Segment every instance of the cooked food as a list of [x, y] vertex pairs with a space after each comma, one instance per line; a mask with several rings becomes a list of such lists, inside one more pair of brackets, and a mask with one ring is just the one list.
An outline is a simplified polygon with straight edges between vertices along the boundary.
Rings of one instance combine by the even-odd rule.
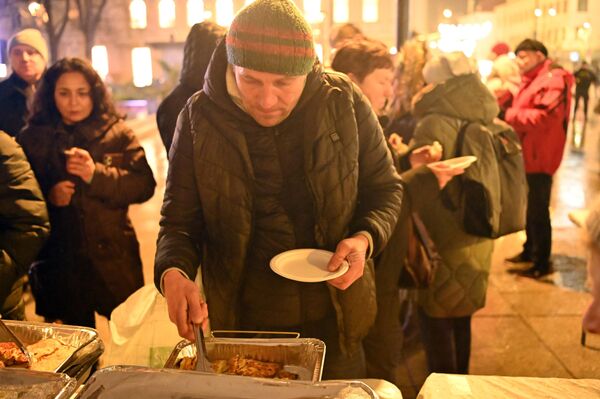
[[44, 371], [54, 371], [74, 352], [74, 348], [64, 344], [57, 339], [47, 338], [27, 346], [27, 348], [33, 359], [32, 365], [29, 367], [33, 370]]
[[0, 367], [6, 366], [21, 365], [28, 363], [28, 359], [25, 355], [14, 342], [0, 342]]
[[[27, 348], [32, 358], [32, 363], [27, 366], [29, 369], [40, 371], [54, 371], [74, 352], [74, 348], [64, 344], [55, 339], [47, 338], [27, 346]], [[21, 351], [14, 342], [0, 342], [0, 368], [4, 367], [24, 365], [28, 363], [27, 357]]]
[[[298, 379], [298, 375], [284, 370], [282, 364], [274, 362], [264, 362], [238, 355], [236, 355], [227, 360], [217, 360], [210, 363], [215, 373], [255, 377], [272, 378], [294, 380]], [[186, 370], [195, 370], [196, 357], [189, 357], [185, 356], [178, 363], [179, 369]]]

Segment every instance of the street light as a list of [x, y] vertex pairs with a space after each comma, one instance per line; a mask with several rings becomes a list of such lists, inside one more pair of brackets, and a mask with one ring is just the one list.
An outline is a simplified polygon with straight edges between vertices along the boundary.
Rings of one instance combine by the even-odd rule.
[[557, 14], [557, 10], [554, 8], [550, 8], [548, 11], [548, 15], [552, 17], [556, 16]]
[[539, 18], [540, 17], [542, 16], [542, 10], [540, 8], [536, 8], [534, 11], [534, 15]]
[[443, 15], [444, 17], [449, 19], [450, 18], [451, 18], [453, 14], [452, 10], [446, 8], [446, 9], [443, 10]]

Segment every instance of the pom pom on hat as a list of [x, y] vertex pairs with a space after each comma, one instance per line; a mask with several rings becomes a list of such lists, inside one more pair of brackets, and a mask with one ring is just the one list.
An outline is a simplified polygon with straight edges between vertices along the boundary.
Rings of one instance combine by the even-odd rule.
[[25, 45], [29, 46], [33, 48], [43, 57], [46, 62], [48, 62], [48, 50], [47, 43], [40, 31], [36, 29], [28, 28], [29, 29], [24, 29], [18, 32], [11, 37], [8, 42], [7, 52], [10, 54], [10, 52], [15, 46], [20, 45]]
[[426, 83], [431, 84], [440, 84], [451, 78], [461, 75], [474, 73], [474, 69], [469, 60], [462, 52], [453, 52], [435, 56], [430, 59], [425, 65], [422, 72]]
[[502, 55], [507, 54], [510, 52], [510, 48], [507, 43], [502, 42], [498, 42], [492, 47], [491, 51], [498, 56]]
[[238, 13], [232, 22], [226, 37], [226, 43], [227, 59], [230, 64], [258, 71], [293, 76], [304, 75], [311, 71], [316, 58], [313, 40], [312, 30], [310, 26], [294, 3], [288, 0], [256, 0]]

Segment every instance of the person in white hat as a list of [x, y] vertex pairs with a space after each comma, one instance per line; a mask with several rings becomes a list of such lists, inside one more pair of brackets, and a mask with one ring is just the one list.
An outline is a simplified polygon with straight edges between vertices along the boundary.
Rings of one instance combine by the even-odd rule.
[[25, 124], [29, 113], [29, 106], [32, 102], [35, 89], [45, 70], [48, 60], [48, 49], [46, 41], [39, 30], [28, 28], [18, 32], [9, 39], [7, 48], [9, 63], [13, 72], [9, 78], [0, 83], [0, 129], [15, 137]]

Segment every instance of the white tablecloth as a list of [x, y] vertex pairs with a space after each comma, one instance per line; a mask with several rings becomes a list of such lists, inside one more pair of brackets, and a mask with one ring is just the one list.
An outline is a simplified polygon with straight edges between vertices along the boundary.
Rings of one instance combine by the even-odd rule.
[[525, 398], [564, 399], [568, 398], [579, 399], [595, 399], [600, 398], [600, 380], [590, 379], [537, 378], [531, 377], [478, 376], [474, 375], [454, 375], [433, 373], [427, 378], [418, 395], [417, 399], [462, 399], [473, 398], [490, 399]]

